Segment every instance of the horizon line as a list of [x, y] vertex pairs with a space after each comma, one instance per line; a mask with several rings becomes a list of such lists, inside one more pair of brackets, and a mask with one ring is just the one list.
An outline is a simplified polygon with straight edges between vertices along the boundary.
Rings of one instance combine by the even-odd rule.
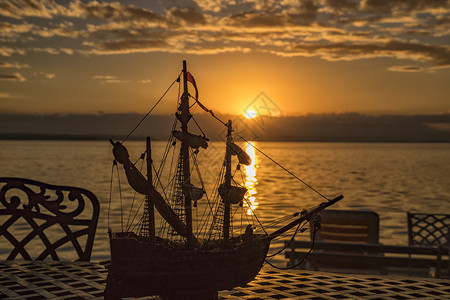
[[[45, 134], [23, 133], [0, 133], [0, 140], [3, 141], [77, 141], [108, 141], [108, 139], [115, 139], [120, 140], [124, 137], [121, 135], [91, 134]], [[307, 138], [287, 139], [273, 140], [275, 139], [260, 139], [250, 141], [252, 142], [320, 142], [343, 143], [450, 143], [450, 140], [438, 140], [419, 138], [415, 140], [411, 139], [385, 138], [353, 138], [349, 137], [345, 138], [317, 137], [311, 137]], [[131, 136], [127, 139], [130, 141], [143, 141], [147, 137], [144, 135], [138, 135], [136, 136]], [[153, 141], [167, 141], [164, 139], [156, 138], [152, 138]], [[219, 142], [224, 140], [218, 139], [212, 139], [211, 142]]]
[[[396, 112], [375, 113], [352, 111], [345, 111], [341, 112], [328, 112], [314, 113], [314, 112], [299, 114], [288, 114], [274, 115], [260, 114], [256, 116], [275, 118], [292, 117], [302, 117], [318, 115], [324, 115], [328, 116], [333, 115], [353, 115], [372, 116], [376, 117], [383, 116], [410, 116], [408, 117], [417, 116], [439, 116], [450, 115], [450, 112], [428, 113], [394, 113]], [[143, 115], [147, 112], [106, 112], [84, 113], [71, 112], [67, 113], [62, 112], [44, 113], [35, 113], [13, 112], [0, 112], [0, 115], [19, 116], [39, 116], [43, 117], [48, 116], [58, 116], [62, 117], [67, 116], [87, 116], [85, 115], [94, 116], [117, 115]], [[245, 118], [245, 114], [214, 112], [215, 115], [227, 115]], [[168, 113], [157, 113], [151, 115], [155, 116], [172, 116], [173, 112]], [[195, 113], [197, 115], [209, 115], [209, 113], [207, 112], [202, 111]]]

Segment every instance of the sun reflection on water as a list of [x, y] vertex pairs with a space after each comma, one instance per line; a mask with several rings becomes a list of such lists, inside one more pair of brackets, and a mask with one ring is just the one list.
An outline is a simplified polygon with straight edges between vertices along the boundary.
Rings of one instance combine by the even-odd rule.
[[[252, 211], [253, 211], [257, 208], [259, 204], [256, 198], [257, 192], [256, 188], [257, 182], [256, 174], [257, 164], [257, 157], [255, 152], [255, 148], [250, 144], [248, 142], [246, 145], [246, 152], [250, 157], [252, 161], [251, 165], [245, 166], [245, 186], [248, 190], [245, 196], [245, 203], [248, 208], [247, 211], [247, 215], [252, 215]], [[254, 141], [252, 144], [255, 144]]]

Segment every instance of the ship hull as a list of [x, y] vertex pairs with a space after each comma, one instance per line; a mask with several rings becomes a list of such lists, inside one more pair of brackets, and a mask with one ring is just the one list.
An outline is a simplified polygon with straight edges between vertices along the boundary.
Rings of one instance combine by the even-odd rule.
[[254, 279], [259, 272], [264, 262], [271, 240], [266, 236], [258, 236], [249, 241], [234, 246], [203, 250], [174, 247], [157, 242], [153, 244], [140, 240], [133, 235], [126, 237], [110, 237], [111, 253], [111, 262], [108, 275], [105, 296], [112, 295], [123, 297], [153, 295], [188, 294], [188, 291], [200, 293], [217, 294], [217, 291], [244, 285]]

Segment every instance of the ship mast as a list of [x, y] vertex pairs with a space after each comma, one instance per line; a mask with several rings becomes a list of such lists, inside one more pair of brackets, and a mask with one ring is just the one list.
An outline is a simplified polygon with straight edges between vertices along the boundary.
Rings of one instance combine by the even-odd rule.
[[[189, 97], [187, 83], [187, 71], [186, 62], [187, 61], [183, 60], [183, 82], [184, 90], [178, 110], [177, 117], [181, 123], [181, 128], [183, 136], [188, 134], [188, 127], [187, 125], [192, 116], [189, 111]], [[192, 215], [192, 206], [191, 196], [189, 192], [185, 189], [183, 189], [186, 221], [187, 236], [187, 240], [188, 244], [193, 244]], [[189, 146], [186, 141], [181, 141], [181, 148], [182, 170], [184, 180], [183, 184], [190, 185], [190, 173], [189, 150]]]
[[231, 181], [232, 177], [231, 172], [231, 161], [232, 155], [230, 149], [228, 145], [232, 143], [232, 122], [230, 119], [227, 124], [227, 143], [225, 161], [226, 166], [225, 173], [224, 191], [225, 191], [223, 199], [224, 203], [224, 209], [223, 232], [223, 239], [226, 243], [229, 239], [230, 231], [230, 225], [231, 205], [228, 194], [231, 188]]
[[[146, 197], [147, 199], [148, 224], [149, 238], [151, 243], [155, 243], [155, 224], [154, 205], [154, 201], [151, 194], [149, 192]], [[151, 141], [150, 137], [147, 137], [146, 140], [147, 162], [147, 181], [149, 185], [149, 186], [153, 186], [152, 179], [152, 166], [151, 145]]]

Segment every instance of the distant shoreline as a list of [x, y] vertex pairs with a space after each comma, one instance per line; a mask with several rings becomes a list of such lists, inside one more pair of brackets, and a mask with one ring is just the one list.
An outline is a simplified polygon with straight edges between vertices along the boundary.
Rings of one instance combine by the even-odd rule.
[[[450, 140], [422, 139], [407, 139], [371, 138], [364, 139], [346, 138], [333, 138], [315, 137], [317, 138], [293, 139], [258, 139], [254, 141], [263, 142], [315, 142], [348, 143], [450, 143]], [[0, 134], [0, 140], [5, 141], [9, 140], [12, 141], [108, 141], [109, 139], [116, 140], [123, 140], [124, 136], [91, 135], [71, 135], [25, 134]], [[141, 141], [145, 140], [145, 136], [132, 136], [127, 139], [133, 141]], [[152, 138], [155, 141], [165, 141], [162, 139]], [[211, 141], [220, 141], [219, 139]]]
[[[277, 142], [342, 142], [431, 143], [450, 143], [450, 114], [436, 115], [417, 115], [413, 116], [391, 115], [374, 116], [355, 113], [343, 113], [341, 114], [323, 114], [299, 116], [295, 117], [285, 116], [278, 117], [262, 116], [252, 119], [247, 119], [241, 116], [223, 115], [221, 119], [233, 121], [233, 128], [235, 132], [249, 140]], [[16, 115], [0, 114], [0, 140], [122, 140], [133, 131], [129, 139], [136, 140], [142, 140], [148, 135], [154, 140], [166, 140], [170, 134], [176, 120], [172, 115], [154, 115], [141, 124], [142, 115], [136, 114], [76, 115]], [[191, 133], [201, 135], [205, 134], [210, 140], [225, 140], [226, 130], [223, 125], [205, 114], [199, 114], [190, 128]], [[139, 128], [135, 128], [136, 124], [140, 124]]]

